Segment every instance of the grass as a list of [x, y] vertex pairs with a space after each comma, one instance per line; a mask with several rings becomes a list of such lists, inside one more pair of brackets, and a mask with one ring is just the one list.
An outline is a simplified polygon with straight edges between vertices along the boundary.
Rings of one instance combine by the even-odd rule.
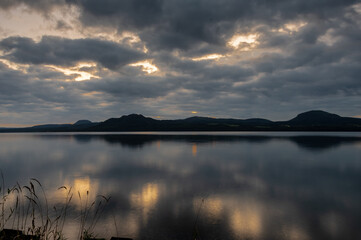
[[[35, 178], [31, 179], [27, 185], [21, 185], [17, 183], [12, 188], [6, 188], [3, 174], [0, 169], [1, 180], [0, 191], [1, 196], [0, 203], [1, 208], [0, 221], [0, 231], [3, 235], [0, 235], [0, 239], [10, 239], [2, 236], [7, 232], [18, 233], [18, 239], [60, 240], [65, 239], [64, 232], [64, 227], [68, 217], [69, 208], [73, 207], [72, 202], [74, 199], [74, 194], [72, 189], [65, 186], [58, 187], [58, 191], [65, 191], [65, 198], [62, 203], [55, 206], [50, 207], [46, 193], [41, 183]], [[94, 201], [90, 201], [89, 196], [88, 190], [84, 200], [79, 191], [77, 193], [80, 203], [80, 209], [75, 220], [79, 221], [78, 240], [95, 239], [94, 229], [102, 214], [109, 199], [101, 195], [97, 196]], [[26, 238], [23, 236], [29, 236]]]

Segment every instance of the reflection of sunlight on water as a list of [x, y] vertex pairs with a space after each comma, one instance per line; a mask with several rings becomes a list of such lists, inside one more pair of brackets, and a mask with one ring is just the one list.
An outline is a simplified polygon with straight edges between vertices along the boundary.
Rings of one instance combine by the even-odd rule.
[[197, 156], [197, 144], [195, 143], [193, 144], [192, 145], [192, 154], [194, 157]]
[[222, 214], [224, 210], [223, 203], [222, 199], [218, 197], [210, 197], [206, 199], [205, 199], [203, 203], [202, 204], [202, 199], [198, 199], [200, 198], [194, 200], [193, 203], [194, 212], [198, 212], [198, 211], [201, 206], [201, 215], [204, 216], [214, 222], [222, 218]]
[[148, 219], [148, 216], [150, 212], [155, 206], [158, 201], [159, 197], [160, 189], [158, 184], [152, 183], [148, 183], [142, 187], [141, 191], [136, 193], [131, 193], [130, 197], [131, 205], [142, 209], [142, 214], [143, 222], [146, 223]]
[[[223, 217], [227, 216], [230, 227], [234, 234], [236, 238], [242, 238], [246, 237], [253, 238], [259, 238], [262, 233], [262, 206], [250, 199], [243, 199], [235, 201], [233, 197], [225, 196], [214, 196], [205, 199], [201, 208], [200, 218], [205, 217], [211, 222], [224, 221]], [[198, 210], [202, 201], [201, 199], [195, 199], [193, 203], [195, 213], [197, 213]]]
[[90, 184], [90, 179], [89, 177], [86, 177], [82, 178], [78, 178], [74, 179], [74, 186], [73, 184], [74, 191], [80, 193], [81, 196], [86, 195], [88, 191], [89, 192], [91, 187]]
[[296, 226], [290, 225], [286, 225], [284, 229], [283, 230], [283, 234], [285, 235], [286, 239], [293, 240], [306, 240], [310, 239], [306, 233], [305, 231], [300, 228]]
[[96, 182], [94, 182], [94, 180], [91, 182], [89, 177], [85, 177], [83, 178], [78, 178], [74, 179], [73, 187], [74, 193], [78, 194], [79, 197], [79, 194], [81, 198], [78, 202], [80, 205], [85, 204], [85, 201], [88, 200], [88, 203], [93, 203], [91, 202], [95, 201], [96, 197], [98, 194], [98, 188], [99, 184]]
[[81, 207], [82, 204], [85, 204], [86, 199], [88, 202], [88, 204], [94, 202], [98, 193], [99, 187], [99, 183], [92, 179], [91, 181], [89, 177], [78, 177], [72, 181], [67, 179], [63, 185], [67, 189], [59, 189], [51, 191], [49, 195], [49, 199], [59, 203], [63, 203], [68, 195], [68, 192], [71, 188], [71, 192], [74, 196], [73, 197], [72, 203], [76, 204], [77, 207]]
[[248, 206], [240, 208], [236, 209], [233, 209], [233, 213], [231, 213], [230, 218], [231, 229], [232, 229], [237, 236], [245, 236], [254, 238], [255, 237], [259, 237], [261, 233], [262, 228], [262, 224], [261, 220], [262, 218], [261, 214], [259, 210], [256, 206]]

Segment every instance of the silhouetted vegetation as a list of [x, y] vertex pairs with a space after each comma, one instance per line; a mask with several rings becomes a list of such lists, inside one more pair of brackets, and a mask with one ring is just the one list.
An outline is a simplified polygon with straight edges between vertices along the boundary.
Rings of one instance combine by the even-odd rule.
[[[65, 191], [65, 196], [63, 203], [49, 206], [47, 195], [41, 183], [36, 179], [31, 179], [27, 185], [21, 185], [18, 183], [14, 186], [10, 188], [6, 188], [3, 174], [0, 170], [2, 183], [0, 188], [0, 192], [2, 196], [0, 202], [1, 209], [0, 220], [0, 240], [14, 239], [51, 240], [59, 240], [66, 239], [64, 235], [64, 226], [68, 216], [68, 211], [72, 206], [72, 202], [74, 195], [72, 188], [68, 188], [65, 186], [60, 187], [57, 191]], [[104, 196], [97, 196], [94, 201], [90, 201], [89, 196], [88, 190], [84, 200], [79, 191], [76, 193], [80, 203], [80, 209], [78, 214], [79, 224], [79, 230], [77, 239], [84, 240], [91, 239], [95, 239], [94, 228], [99, 220], [109, 199]]]

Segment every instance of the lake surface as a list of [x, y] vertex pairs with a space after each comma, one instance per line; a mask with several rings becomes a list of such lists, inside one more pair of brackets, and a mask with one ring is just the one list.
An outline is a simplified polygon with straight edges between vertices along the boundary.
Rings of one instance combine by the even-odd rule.
[[5, 185], [9, 187], [16, 184], [26, 185], [32, 177], [40, 181], [46, 191], [49, 207], [65, 200], [66, 194], [61, 186], [71, 187], [74, 194], [63, 233], [70, 239], [76, 238], [81, 220], [79, 213], [88, 197], [89, 202], [95, 201], [101, 195], [111, 198], [92, 230], [97, 236], [108, 238], [112, 236], [130, 237], [136, 239], [191, 239], [195, 234], [200, 239], [288, 239], [292, 240], [321, 239], [361, 239], [361, 133], [141, 133], [133, 134], [56, 133], [52, 134], [0, 134], [0, 168], [4, 175]]

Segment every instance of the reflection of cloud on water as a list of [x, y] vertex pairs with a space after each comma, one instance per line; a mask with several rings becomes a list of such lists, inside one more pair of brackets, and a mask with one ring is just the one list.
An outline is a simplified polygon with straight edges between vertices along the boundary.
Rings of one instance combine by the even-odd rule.
[[250, 238], [258, 238], [260, 235], [262, 231], [262, 223], [261, 221], [262, 217], [259, 211], [259, 209], [255, 208], [254, 209], [246, 208], [241, 208], [237, 209], [234, 209], [232, 214], [230, 215], [231, 223], [231, 229], [232, 229], [236, 236]]
[[154, 183], [148, 183], [144, 185], [140, 191], [134, 192], [130, 194], [130, 200], [131, 204], [133, 207], [141, 209], [142, 215], [142, 219], [143, 223], [147, 223], [149, 214], [155, 207], [159, 199], [160, 192], [161, 190], [159, 185]]
[[208, 223], [214, 224], [217, 222], [228, 222], [229, 227], [236, 239], [244, 238], [248, 239], [249, 238], [253, 239], [261, 236], [263, 230], [262, 225], [263, 213], [262, 208], [262, 204], [254, 200], [256, 199], [250, 199], [242, 197], [240, 198], [235, 198], [235, 196], [221, 195], [211, 196], [204, 199], [202, 204], [202, 199], [196, 198], [193, 203], [195, 213], [197, 213], [201, 207], [199, 219], [206, 218]]
[[256, 176], [251, 176], [253, 175], [247, 176], [247, 175], [236, 172], [233, 176], [234, 176], [234, 181], [239, 184], [244, 184], [251, 187], [251, 188], [260, 192], [265, 191], [267, 188], [267, 183], [260, 178]]
[[[187, 138], [157, 137], [146, 139], [152, 144], [146, 144], [141, 148], [130, 148], [102, 141], [101, 137], [89, 136], [91, 141], [78, 143], [78, 139], [70, 143], [68, 138], [17, 138], [3, 144], [0, 148], [1, 161], [7, 182], [23, 182], [30, 177], [36, 177], [46, 187], [50, 207], [56, 203], [64, 203], [67, 191], [56, 189], [62, 185], [73, 188], [74, 197], [69, 218], [78, 220], [78, 190], [85, 200], [87, 190], [91, 202], [98, 193], [112, 197], [109, 207], [99, 222], [99, 233], [115, 235], [112, 214], [115, 215], [118, 232], [123, 236], [137, 239], [154, 238], [159, 234], [166, 237], [156, 239], [187, 239], [173, 236], [188, 231], [191, 236], [193, 224], [202, 196], [207, 196], [203, 204], [199, 220], [199, 230], [203, 239], [217, 238], [226, 240], [243, 238], [258, 239], [287, 239], [294, 240], [315, 239], [337, 239], [359, 233], [352, 224], [358, 222], [360, 195], [359, 190], [360, 168], [358, 139], [348, 138], [333, 138], [320, 148], [325, 149], [340, 141], [339, 147], [315, 153], [309, 149], [298, 148], [294, 143], [304, 146], [313, 143], [314, 138], [264, 138], [258, 139], [237, 137], [230, 139], [197, 138], [193, 137]], [[124, 143], [127, 139], [112, 137], [113, 143]], [[132, 143], [136, 143], [143, 137], [131, 137]], [[197, 149], [197, 158], [193, 157], [195, 145]], [[330, 210], [336, 211], [336, 215], [328, 214]], [[67, 229], [72, 230], [72, 220]], [[48, 194], [51, 189], [54, 194]]]
[[217, 196], [210, 196], [212, 197], [204, 198], [195, 198], [193, 201], [193, 210], [195, 214], [200, 214], [199, 218], [205, 218], [213, 224], [222, 219], [222, 216], [224, 212], [224, 204], [223, 199]]
[[[116, 222], [116, 231], [118, 236], [130, 237], [134, 237], [138, 236], [139, 232], [139, 217], [137, 214], [133, 213], [128, 213], [130, 214], [123, 215], [115, 220]], [[109, 222], [107, 225], [113, 225], [114, 223], [110, 221]]]
[[237, 238], [259, 238], [262, 233], [262, 224], [263, 214], [262, 209], [263, 203], [258, 202], [253, 199], [242, 198], [237, 200], [234, 198], [227, 199], [227, 198], [223, 200], [226, 202], [228, 209], [230, 221], [230, 227], [234, 233]]
[[65, 179], [63, 186], [66, 188], [55, 189], [49, 192], [49, 199], [55, 203], [63, 203], [65, 202], [70, 190], [73, 197], [71, 203], [76, 205], [79, 208], [86, 204], [90, 204], [95, 201], [99, 193], [99, 182], [94, 179], [90, 179], [87, 175], [86, 177], [77, 177], [73, 179]]
[[310, 238], [304, 230], [297, 226], [293, 225], [285, 225], [284, 227], [283, 225], [282, 233], [286, 239], [293, 240], [309, 240]]
[[195, 198], [193, 201], [193, 211], [196, 216], [201, 206], [198, 224], [203, 226], [200, 236], [208, 234], [206, 229], [221, 225], [228, 230], [226, 239], [263, 239], [264, 235], [276, 239], [303, 240], [310, 239], [306, 227], [299, 218], [300, 214], [294, 207], [295, 206], [284, 201], [280, 202], [266, 201], [258, 196], [248, 193], [243, 194], [220, 194], [214, 195], [204, 198]]
[[321, 215], [320, 221], [321, 225], [324, 229], [333, 239], [338, 239], [336, 238], [341, 237], [340, 234], [342, 231], [344, 220], [341, 216], [334, 212], [330, 212], [326, 214], [325, 213], [322, 217]]

